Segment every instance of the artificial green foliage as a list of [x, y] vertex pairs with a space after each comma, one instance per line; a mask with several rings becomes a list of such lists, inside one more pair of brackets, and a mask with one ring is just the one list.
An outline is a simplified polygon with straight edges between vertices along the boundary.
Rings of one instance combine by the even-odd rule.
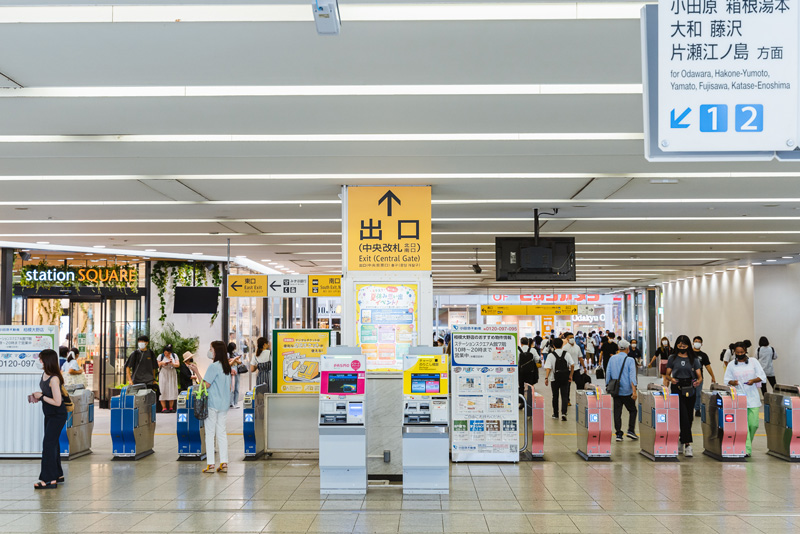
[[[160, 314], [159, 321], [162, 325], [166, 320], [166, 298], [167, 286], [169, 286], [169, 291], [174, 294], [176, 287], [205, 286], [219, 287], [222, 283], [221, 268], [220, 263], [213, 263], [210, 268], [204, 263], [181, 261], [158, 261], [153, 264], [151, 272], [151, 280], [157, 288], [160, 306]], [[213, 325], [219, 314], [221, 291], [218, 297], [217, 310], [212, 316], [209, 324]]]
[[173, 348], [173, 353], [177, 355], [182, 362], [184, 353], [188, 351], [195, 354], [199, 347], [199, 337], [183, 337], [172, 323], [166, 323], [160, 331], [158, 331], [151, 336], [151, 341], [150, 345], [153, 351], [157, 354], [161, 354], [166, 345], [171, 344]]

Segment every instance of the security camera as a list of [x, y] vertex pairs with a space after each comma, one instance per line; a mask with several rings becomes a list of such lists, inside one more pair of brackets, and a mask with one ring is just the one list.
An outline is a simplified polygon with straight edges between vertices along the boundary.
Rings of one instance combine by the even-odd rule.
[[481, 274], [482, 272], [482, 268], [477, 263], [473, 265], [472, 264], [472, 269], [475, 274]]
[[338, 0], [312, 0], [312, 8], [317, 31], [318, 35], [339, 35], [341, 27], [341, 19], [339, 11]]
[[31, 254], [28, 252], [19, 252], [19, 254], [20, 258], [24, 261], [29, 261], [31, 258]]

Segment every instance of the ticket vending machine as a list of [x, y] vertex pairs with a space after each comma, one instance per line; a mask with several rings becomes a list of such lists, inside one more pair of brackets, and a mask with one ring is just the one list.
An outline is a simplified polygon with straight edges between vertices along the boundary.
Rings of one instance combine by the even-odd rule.
[[178, 446], [179, 460], [201, 460], [206, 458], [205, 437], [204, 420], [198, 420], [194, 414], [194, 405], [198, 386], [192, 386], [188, 390], [180, 392], [177, 402], [177, 426], [176, 430], [178, 441]]
[[254, 460], [259, 458], [264, 455], [266, 438], [265, 427], [265, 396], [269, 391], [268, 384], [263, 384], [256, 387], [251, 391], [245, 393], [243, 404], [243, 431], [245, 460]]
[[587, 461], [610, 461], [613, 421], [613, 399], [598, 386], [587, 385], [585, 390], [576, 390], [576, 405], [577, 437], [578, 447], [577, 454]]
[[680, 420], [679, 395], [670, 393], [668, 388], [651, 382], [646, 389], [640, 388], [638, 392], [638, 413], [640, 433], [641, 454], [654, 461], [678, 461], [678, 457], [680, 430]]
[[526, 414], [530, 421], [529, 427], [530, 431], [530, 435], [528, 443], [528, 451], [529, 455], [525, 459], [538, 460], [544, 460], [544, 454], [545, 416], [546, 404], [546, 400], [544, 396], [535, 391], [534, 385], [526, 384], [525, 397], [528, 412]]
[[748, 430], [747, 413], [747, 396], [737, 394], [736, 388], [713, 383], [710, 391], [703, 391], [701, 409], [701, 423], [703, 434], [704, 454], [721, 461], [732, 461], [743, 460], [746, 456], [746, 442]]
[[359, 347], [330, 347], [320, 360], [321, 377], [319, 407], [319, 448], [320, 494], [365, 494], [367, 489], [367, 454], [365, 412], [365, 358]]
[[60, 449], [62, 459], [71, 460], [91, 453], [91, 446], [94, 421], [94, 396], [93, 392], [85, 388], [83, 384], [66, 386], [67, 392], [73, 403], [73, 412], [68, 413], [67, 423], [63, 429], [60, 438]]
[[403, 391], [404, 395], [402, 438], [403, 447], [403, 494], [449, 494], [449, 457], [450, 443], [449, 420], [448, 357], [435, 348], [423, 347], [412, 347], [404, 357]]
[[800, 385], [779, 385], [775, 386], [772, 392], [765, 395], [764, 400], [764, 417], [768, 448], [768, 454], [787, 461], [800, 461]]
[[153, 453], [156, 415], [156, 393], [143, 384], [135, 384], [123, 388], [119, 396], [111, 398], [110, 405], [110, 426], [112, 442], [112, 454], [114, 460], [136, 460]]

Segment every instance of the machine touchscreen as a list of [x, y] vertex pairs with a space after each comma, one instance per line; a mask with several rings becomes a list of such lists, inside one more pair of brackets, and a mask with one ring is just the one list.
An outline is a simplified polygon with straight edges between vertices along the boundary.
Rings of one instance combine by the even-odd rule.
[[357, 373], [338, 373], [332, 372], [328, 374], [328, 394], [351, 394], [357, 392]]
[[440, 393], [440, 374], [418, 374], [412, 373], [411, 378], [411, 389], [412, 393]]

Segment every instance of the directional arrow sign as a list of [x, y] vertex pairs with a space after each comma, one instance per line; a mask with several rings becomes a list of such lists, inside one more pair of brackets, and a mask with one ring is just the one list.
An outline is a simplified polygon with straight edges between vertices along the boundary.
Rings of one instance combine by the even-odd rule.
[[231, 285], [231, 289], [232, 289], [235, 291], [244, 286], [237, 281], [234, 281]]
[[688, 128], [691, 124], [681, 122], [690, 114], [692, 108], [686, 108], [676, 119], [676, 110], [672, 108], [670, 119], [671, 128], [676, 129], [683, 129]]
[[267, 275], [230, 275], [228, 278], [229, 286], [228, 297], [267, 297], [267, 284], [268, 280]]
[[380, 199], [377, 204], [380, 205], [385, 201], [387, 202], [387, 216], [392, 217], [392, 202], [395, 201], [398, 205], [402, 205], [400, 199], [389, 189]]
[[269, 281], [268, 296], [273, 297], [287, 297], [291, 298], [304, 297], [308, 296], [308, 276], [293, 276], [269, 275]]
[[279, 291], [281, 286], [278, 282], [279, 281], [272, 281], [269, 285], [270, 289], [273, 291]]

